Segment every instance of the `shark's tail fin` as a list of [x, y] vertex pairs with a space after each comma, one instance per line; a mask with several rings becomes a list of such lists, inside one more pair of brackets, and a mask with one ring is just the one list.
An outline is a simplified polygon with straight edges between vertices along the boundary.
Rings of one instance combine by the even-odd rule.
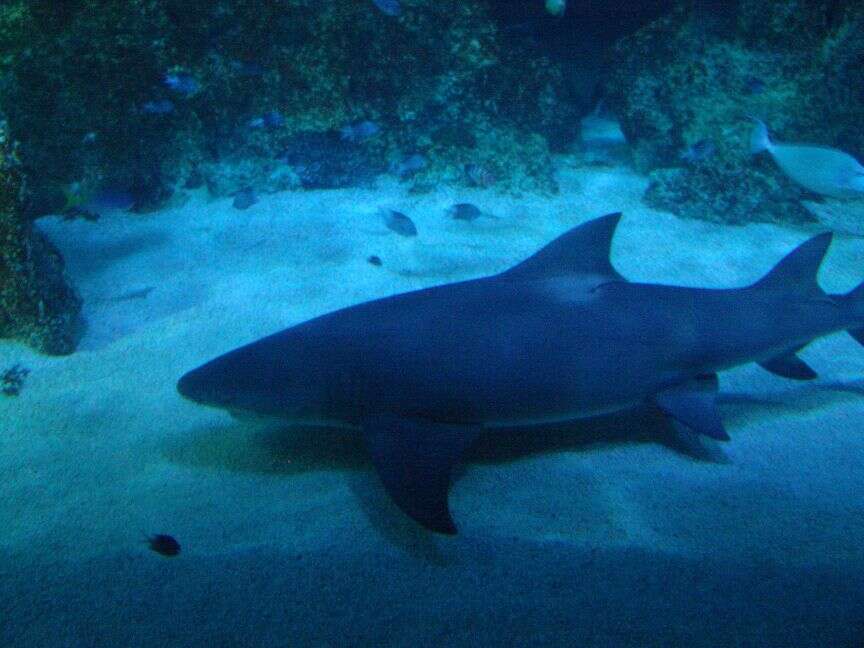
[[841, 305], [845, 312], [845, 320], [855, 323], [848, 331], [855, 340], [864, 345], [864, 281], [848, 293], [827, 295], [817, 283], [817, 273], [830, 244], [832, 236], [830, 232], [825, 232], [810, 239], [801, 244], [780, 261], [771, 271], [753, 285], [753, 288], [781, 291], [829, 300]]
[[817, 272], [831, 242], [832, 236], [831, 232], [825, 232], [810, 239], [801, 244], [776, 264], [772, 270], [761, 279], [754, 284], [753, 288], [780, 291], [802, 295], [808, 295], [816, 297], [825, 297], [826, 295], [817, 282]]
[[857, 328], [853, 328], [848, 331], [853, 338], [864, 346], [864, 282], [863, 282], [847, 293], [836, 297], [840, 302], [844, 304], [849, 311], [850, 318], [860, 323]]

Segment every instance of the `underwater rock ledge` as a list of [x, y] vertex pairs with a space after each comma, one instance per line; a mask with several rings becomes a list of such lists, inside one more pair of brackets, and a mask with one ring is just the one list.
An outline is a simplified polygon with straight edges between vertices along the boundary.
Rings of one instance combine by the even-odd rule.
[[[227, 176], [246, 175], [241, 184], [266, 194], [274, 187], [271, 162], [279, 161], [299, 137], [315, 136], [317, 147], [306, 157], [293, 155], [293, 174], [306, 177], [302, 187], [357, 185], [414, 155], [422, 155], [428, 163], [412, 180], [418, 188], [443, 182], [472, 186], [463, 169], [470, 164], [485, 169], [499, 191], [557, 192], [549, 150], [574, 124], [578, 113], [566, 99], [570, 93], [565, 67], [501, 32], [487, 3], [452, 0], [415, 0], [397, 15], [385, 14], [369, 1], [341, 0], [326, 3], [250, 1], [191, 2], [105, 0], [97, 11], [76, 0], [62, 10], [40, 0], [16, 0], [15, 11], [0, 9], [0, 59], [10, 62], [0, 73], [0, 100], [27, 171], [26, 211], [35, 215], [60, 211], [66, 189], [75, 184], [91, 191], [122, 190], [134, 194], [139, 212], [165, 205], [173, 189], [203, 180], [216, 196], [230, 195], [242, 185]], [[316, 170], [321, 156], [334, 148], [326, 139], [362, 124], [374, 125], [375, 132], [355, 141], [363, 154], [325, 163], [352, 167], [348, 173]], [[250, 173], [231, 173], [230, 161], [257, 160]]]
[[759, 118], [775, 130], [780, 140], [836, 147], [860, 159], [864, 151], [862, 88], [864, 84], [864, 4], [806, 0], [779, 3], [768, 0], [742, 0], [726, 11], [707, 10], [698, 3], [678, 2], [675, 10], [615, 44], [613, 56], [613, 73], [607, 88], [609, 105], [619, 115], [638, 169], [652, 178], [644, 200], [651, 206], [672, 211], [680, 216], [736, 223], [758, 220], [792, 223], [815, 220], [800, 200], [812, 195], [794, 184], [768, 158], [751, 156], [748, 140], [754, 124], [748, 117]]
[[0, 121], [0, 338], [18, 339], [44, 353], [55, 355], [69, 354], [74, 351], [82, 330], [81, 310], [82, 302], [75, 290], [69, 285], [64, 275], [64, 262], [58, 250], [22, 216], [20, 209], [22, 181], [17, 154], [7, 134], [5, 122]]

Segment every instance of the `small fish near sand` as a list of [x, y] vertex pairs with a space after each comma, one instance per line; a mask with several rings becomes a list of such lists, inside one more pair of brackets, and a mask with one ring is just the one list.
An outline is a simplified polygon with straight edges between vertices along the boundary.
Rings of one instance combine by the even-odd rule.
[[398, 211], [389, 209], [382, 209], [378, 211], [383, 217], [387, 228], [404, 237], [415, 237], [418, 233], [416, 226], [410, 217]]
[[391, 166], [390, 171], [402, 180], [409, 179], [428, 165], [428, 161], [426, 157], [418, 153], [409, 156], [400, 162], [395, 163]]
[[237, 192], [234, 197], [232, 205], [235, 209], [242, 210], [247, 209], [257, 203], [258, 199], [254, 191], [251, 187], [246, 187]]
[[750, 149], [753, 155], [766, 151], [770, 154], [782, 171], [791, 179], [809, 191], [826, 196], [838, 198], [864, 198], [864, 167], [854, 157], [840, 150], [824, 146], [815, 145], [778, 143], [771, 141], [765, 123], [754, 118], [755, 126], [751, 134]]
[[495, 173], [488, 167], [484, 165], [475, 163], [467, 163], [464, 168], [466, 177], [470, 186], [482, 188], [488, 188], [495, 184], [498, 179]]
[[150, 549], [159, 554], [166, 557], [174, 557], [180, 554], [181, 548], [180, 544], [173, 536], [166, 534], [157, 534], [148, 536], [147, 541]]
[[200, 84], [194, 76], [188, 73], [172, 71], [164, 74], [162, 78], [163, 85], [177, 94], [184, 96], [192, 96], [200, 90]]
[[0, 393], [6, 396], [15, 396], [19, 395], [23, 386], [25, 379], [30, 372], [30, 370], [20, 364], [16, 364], [3, 371], [0, 375]]
[[470, 203], [457, 203], [447, 209], [447, 214], [452, 218], [456, 220], [472, 221], [484, 215], [482, 211], [477, 206]]

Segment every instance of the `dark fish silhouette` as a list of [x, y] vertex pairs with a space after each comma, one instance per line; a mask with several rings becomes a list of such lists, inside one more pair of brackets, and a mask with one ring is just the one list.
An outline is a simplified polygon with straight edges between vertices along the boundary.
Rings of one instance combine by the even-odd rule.
[[164, 556], [169, 557], [173, 557], [179, 555], [181, 548], [179, 543], [173, 536], [166, 534], [156, 534], [148, 537], [148, 543], [151, 550]]
[[458, 203], [451, 206], [448, 210], [448, 214], [454, 219], [459, 220], [472, 221], [483, 215], [483, 212], [476, 206], [470, 203]]
[[417, 236], [418, 231], [413, 221], [406, 215], [397, 211], [388, 209], [384, 209], [380, 211], [384, 217], [387, 228], [404, 237], [412, 237]]

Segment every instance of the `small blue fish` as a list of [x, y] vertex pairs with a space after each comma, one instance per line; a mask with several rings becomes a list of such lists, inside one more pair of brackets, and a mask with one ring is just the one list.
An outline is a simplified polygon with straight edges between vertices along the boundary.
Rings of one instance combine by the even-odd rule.
[[15, 396], [19, 395], [24, 383], [25, 379], [30, 372], [29, 369], [19, 364], [15, 364], [4, 371], [0, 375], [0, 392], [6, 396]]
[[247, 124], [250, 129], [275, 128], [284, 126], [285, 122], [284, 116], [279, 112], [274, 110], [257, 117], [251, 119]]
[[451, 206], [446, 212], [455, 220], [473, 221], [483, 215], [483, 212], [476, 206], [470, 203], [459, 203]]
[[428, 162], [424, 155], [416, 153], [398, 163], [394, 164], [391, 168], [391, 172], [401, 178], [406, 179], [414, 175], [427, 166]]
[[263, 117], [265, 126], [269, 128], [276, 128], [284, 126], [285, 122], [285, 118], [279, 111], [273, 110], [264, 114]]
[[399, 16], [401, 13], [401, 5], [399, 0], [372, 0], [373, 4], [383, 13], [390, 16]]
[[162, 99], [160, 100], [152, 100], [144, 103], [141, 108], [143, 113], [154, 115], [166, 115], [172, 113], [175, 108], [174, 103], [168, 99]]
[[716, 150], [715, 146], [712, 140], [708, 139], [702, 139], [690, 146], [679, 155], [681, 159], [692, 164], [702, 162], [713, 156]]
[[397, 211], [389, 209], [381, 209], [380, 212], [384, 219], [387, 228], [404, 237], [412, 237], [417, 236], [418, 231], [413, 221], [406, 215]]
[[163, 75], [162, 81], [165, 86], [178, 94], [186, 96], [190, 96], [196, 93], [200, 89], [200, 85], [196, 78], [190, 74], [182, 72], [170, 72]]
[[346, 141], [357, 143], [362, 142], [371, 138], [378, 134], [381, 130], [379, 125], [374, 122], [369, 120], [365, 120], [357, 123], [345, 126], [340, 129], [341, 138]]

